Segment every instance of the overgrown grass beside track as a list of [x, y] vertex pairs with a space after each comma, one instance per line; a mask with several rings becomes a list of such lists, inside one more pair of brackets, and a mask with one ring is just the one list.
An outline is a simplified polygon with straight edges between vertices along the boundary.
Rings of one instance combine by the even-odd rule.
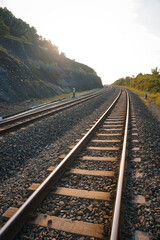
[[[158, 106], [160, 106], [160, 93], [155, 93], [157, 94], [149, 93], [149, 91], [147, 95], [150, 99], [151, 98], [155, 99], [155, 104]], [[134, 92], [145, 96], [146, 94], [146, 92], [145, 91], [141, 91], [133, 88], [125, 87], [128, 89]], [[146, 98], [141, 98], [146, 104], [147, 106], [148, 100], [144, 99]]]

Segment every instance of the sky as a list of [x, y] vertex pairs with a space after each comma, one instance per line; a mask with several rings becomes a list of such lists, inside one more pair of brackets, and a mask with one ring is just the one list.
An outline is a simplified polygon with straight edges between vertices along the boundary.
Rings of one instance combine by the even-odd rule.
[[0, 0], [0, 7], [6, 7], [18, 18], [20, 18], [32, 26], [36, 28], [38, 34], [47, 39], [52, 41], [52, 43], [58, 46], [60, 52], [64, 52], [68, 58], [76, 60], [93, 68], [99, 77], [101, 77], [103, 84], [110, 84], [120, 78], [128, 76], [135, 76], [140, 73], [151, 73], [151, 69], [156, 67], [160, 68], [160, 0], [44, 0]]

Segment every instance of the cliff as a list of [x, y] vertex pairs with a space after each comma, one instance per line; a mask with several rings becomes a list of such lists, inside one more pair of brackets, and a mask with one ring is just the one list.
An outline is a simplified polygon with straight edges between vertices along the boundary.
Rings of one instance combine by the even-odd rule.
[[101, 88], [102, 84], [101, 80], [97, 75], [93, 69], [83, 64], [74, 61], [67, 58], [64, 54], [60, 54], [54, 50], [54, 48], [49, 49], [38, 46], [38, 45], [26, 43], [6, 37], [0, 37], [0, 102], [13, 103], [17, 103], [35, 98], [48, 98], [63, 93], [71, 92], [73, 87], [75, 87], [76, 91], [80, 91], [87, 90], [95, 88]]

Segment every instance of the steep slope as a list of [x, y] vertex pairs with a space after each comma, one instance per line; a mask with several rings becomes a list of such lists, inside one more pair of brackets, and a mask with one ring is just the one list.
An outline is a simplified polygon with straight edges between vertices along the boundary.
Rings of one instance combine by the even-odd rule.
[[38, 35], [35, 28], [30, 26], [22, 20], [17, 18], [7, 9], [0, 8], [0, 102], [16, 103], [34, 98], [45, 98], [52, 97], [61, 93], [71, 92], [74, 87], [76, 91], [80, 91], [103, 87], [101, 80], [93, 69], [83, 64], [74, 61], [67, 58], [64, 53], [59, 54], [58, 47], [54, 45], [49, 41]]
[[0, 37], [0, 90], [0, 101], [9, 102], [18, 102], [30, 99], [31, 98], [44, 98], [51, 97], [58, 94], [65, 92], [71, 92], [73, 87], [75, 87], [77, 91], [85, 90], [102, 87], [101, 79], [97, 76], [94, 70], [82, 64], [73, 61], [67, 58], [63, 55], [59, 55], [58, 53], [29, 44], [19, 42], [15, 40], [2, 37]]

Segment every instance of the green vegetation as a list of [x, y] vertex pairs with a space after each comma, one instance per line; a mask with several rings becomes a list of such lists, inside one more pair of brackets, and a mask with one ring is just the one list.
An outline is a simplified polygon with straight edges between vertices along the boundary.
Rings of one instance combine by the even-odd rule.
[[156, 99], [155, 102], [156, 105], [160, 106], [160, 94], [159, 94]]
[[146, 89], [148, 89], [148, 97], [155, 98], [155, 103], [160, 106], [160, 76], [157, 66], [156, 68], [151, 70], [152, 74], [143, 74], [141, 73], [139, 74], [135, 77], [130, 77], [122, 78], [114, 82], [113, 85], [126, 87], [127, 88], [131, 90], [140, 94], [145, 95], [146, 93]]
[[0, 51], [5, 53], [8, 54], [8, 51], [0, 45]]
[[0, 36], [9, 38], [22, 42], [26, 43], [35, 44], [39, 46], [40, 47], [49, 49], [59, 53], [58, 48], [57, 46], [53, 45], [52, 45], [51, 41], [45, 39], [38, 35], [36, 30], [34, 27], [30, 27], [30, 25], [20, 19], [18, 19], [6, 8], [0, 8]]
[[[74, 96], [73, 95], [72, 91], [71, 93], [66, 93], [54, 96], [55, 97], [40, 99], [36, 99], [32, 100], [34, 101], [34, 104], [41, 104], [49, 102], [52, 102], [60, 100]], [[84, 91], [76, 92], [75, 96], [79, 96], [78, 95], [87, 93], [92, 92], [98, 89], [91, 89], [93, 90], [88, 90]]]
[[25, 39], [25, 41], [33, 43], [37, 43], [38, 37], [36, 30], [34, 27], [30, 27], [29, 24], [26, 23], [20, 19], [18, 19], [6, 8], [0, 8], [0, 36], [5, 36], [10, 37], [8, 36], [14, 37], [17, 39]]
[[122, 78], [114, 82], [113, 85], [123, 86], [133, 88], [138, 90], [145, 91], [148, 87], [148, 92], [156, 94], [154, 93], [160, 92], [160, 75], [158, 74], [156, 75], [152, 74], [144, 74], [144, 75], [140, 73], [134, 78], [130, 77]]
[[147, 96], [149, 97], [147, 99], [145, 98], [146, 92], [144, 91], [140, 91], [136, 89], [127, 87], [126, 88], [134, 92], [144, 96], [144, 97], [140, 97], [142, 101], [143, 100], [144, 101], [147, 106], [148, 106], [150, 99], [149, 98], [151, 98], [155, 99], [155, 104], [159, 106], [160, 106], [160, 93], [152, 94], [153, 93], [148, 93]]

